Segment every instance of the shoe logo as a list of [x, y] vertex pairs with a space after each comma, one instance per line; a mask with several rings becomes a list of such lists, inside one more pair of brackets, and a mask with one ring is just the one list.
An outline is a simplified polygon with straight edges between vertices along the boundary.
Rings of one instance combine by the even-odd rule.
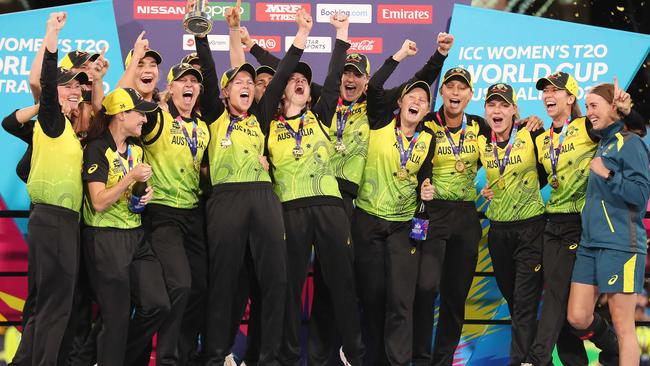
[[534, 269], [535, 272], [539, 272], [540, 271], [542, 266], [540, 265], [542, 264], [537, 264]]
[[569, 246], [570, 251], [571, 250], [575, 250], [578, 246], [578, 244], [575, 244], [575, 243]]
[[87, 174], [91, 174], [95, 172], [98, 168], [98, 164], [94, 164], [90, 166], [87, 171], [89, 173]]
[[617, 281], [618, 277], [618, 275], [613, 275], [608, 281], [608, 285], [612, 285]]
[[410, 252], [413, 256], [416, 252], [416, 248], [414, 246], [413, 248], [411, 248]]

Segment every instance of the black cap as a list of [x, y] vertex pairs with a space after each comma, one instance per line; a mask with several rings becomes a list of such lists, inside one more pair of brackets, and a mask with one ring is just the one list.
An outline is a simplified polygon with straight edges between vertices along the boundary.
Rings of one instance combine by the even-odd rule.
[[494, 97], [498, 97], [510, 104], [515, 105], [517, 100], [516, 95], [513, 88], [509, 84], [501, 83], [491, 85], [489, 88], [488, 88], [485, 101], [487, 102]]
[[180, 63], [186, 63], [190, 64], [195, 63], [199, 63], [199, 58], [196, 52], [193, 52], [187, 55], [182, 58]]
[[244, 71], [248, 72], [251, 76], [253, 80], [256, 78], [256, 70], [250, 63], [245, 63], [237, 67], [232, 68], [224, 72], [220, 81], [220, 86], [223, 90], [228, 84], [239, 72]]
[[559, 89], [567, 90], [571, 94], [577, 97], [579, 92], [578, 84], [574, 78], [570, 74], [563, 72], [559, 71], [547, 76], [539, 79], [536, 83], [536, 90], [543, 90], [549, 83]]
[[84, 72], [75, 72], [71, 70], [64, 67], [58, 67], [57, 72], [57, 85], [64, 85], [68, 84], [72, 80], [76, 79], [82, 84], [87, 84], [89, 80], [88, 75]]
[[361, 74], [370, 75], [370, 63], [366, 55], [359, 53], [352, 53], [347, 55], [345, 63], [345, 67], [353, 67], [358, 70]]
[[451, 80], [459, 80], [465, 83], [472, 89], [473, 89], [471, 74], [465, 69], [461, 67], [455, 67], [450, 69], [444, 74], [442, 82], [444, 84]]
[[77, 51], [72, 51], [67, 53], [64, 57], [59, 63], [59, 66], [67, 68], [67, 69], [78, 68], [82, 67], [86, 62], [91, 62], [97, 59], [100, 55], [96, 53], [94, 55], [84, 51], [75, 50]]
[[293, 71], [293, 72], [302, 74], [307, 80], [308, 83], [311, 84], [312, 76], [312, 72], [311, 68], [307, 63], [300, 61], [297, 65]]
[[171, 84], [171, 82], [177, 80], [183, 76], [187, 74], [191, 74], [195, 75], [199, 82], [203, 82], [203, 77], [201, 72], [187, 63], [181, 63], [173, 66], [168, 73], [167, 80], [168, 84]]
[[[145, 54], [143, 58], [146, 57], [152, 57], [159, 66], [162, 62], [162, 56], [157, 51], [150, 49], [149, 49], [145, 51]], [[126, 68], [130, 64], [133, 54], [134, 50], [132, 48], [127, 55], [124, 62]]]
[[267, 65], [263, 65], [254, 70], [256, 71], [256, 75], [261, 75], [259, 74], [266, 73], [271, 75], [275, 75], [276, 71], [276, 70], [271, 67]]
[[402, 92], [400, 97], [402, 97], [414, 89], [419, 88], [424, 89], [427, 94], [427, 95], [429, 103], [430, 105], [432, 101], [432, 96], [429, 84], [422, 80], [417, 80], [405, 86]]

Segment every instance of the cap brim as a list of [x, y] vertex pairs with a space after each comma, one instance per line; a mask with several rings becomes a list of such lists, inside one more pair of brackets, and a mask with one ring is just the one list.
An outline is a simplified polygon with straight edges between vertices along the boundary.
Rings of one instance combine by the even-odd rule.
[[536, 89], [538, 90], [542, 90], [549, 84], [561, 89], [565, 89], [561, 87], [560, 87], [553, 83], [550, 79], [543, 77], [544, 78], [540, 78], [536, 83]]
[[101, 55], [97, 53], [93, 54], [90, 54], [88, 58], [82, 63], [82, 65], [88, 62], [93, 62]]
[[417, 88], [420, 88], [424, 90], [427, 94], [429, 102], [430, 104], [432, 101], [432, 96], [429, 84], [422, 80], [418, 80], [409, 85], [405, 87], [401, 95], [402, 97], [407, 94], [413, 90]]
[[162, 62], [162, 57], [157, 51], [153, 50], [147, 50], [145, 53], [144, 57], [151, 57], [155, 60], [157, 64], [161, 64]]
[[60, 85], [65, 85], [69, 83], [73, 80], [78, 80], [80, 84], [86, 84], [89, 82], [89, 78], [87, 74], [85, 72], [81, 71], [76, 73], [72, 72], [68, 73], [65, 78], [60, 79], [62, 80], [57, 80], [57, 84]]
[[293, 72], [299, 73], [303, 75], [308, 81], [308, 83], [311, 83], [312, 77], [312, 72], [311, 67], [307, 64], [303, 62], [299, 62]]
[[496, 97], [498, 97], [509, 104], [514, 105], [515, 105], [514, 101], [510, 100], [505, 96], [499, 93], [488, 94], [485, 100], [486, 103], [492, 99]]
[[350, 67], [351, 67], [358, 71], [360, 74], [365, 75], [366, 75], [366, 73], [365, 71], [361, 69], [359, 65], [354, 63], [347, 63], [344, 65], [344, 69]]
[[235, 77], [240, 72], [244, 71], [248, 72], [251, 76], [253, 80], [256, 78], [257, 73], [255, 69], [252, 65], [248, 63], [245, 63], [238, 67], [238, 68], [234, 74], [232, 75], [231, 79]]
[[140, 100], [140, 102], [135, 105], [133, 109], [139, 112], [143, 113], [147, 113], [152, 112], [158, 109], [158, 107], [159, 107], [157, 103], [151, 102], [144, 100]]
[[467, 84], [468, 87], [472, 88], [472, 85], [468, 79], [468, 78], [463, 75], [463, 74], [456, 73], [448, 76], [443, 80], [443, 84], [445, 84], [449, 81], [453, 80], [457, 80], [461, 81], [466, 84]]
[[185, 75], [190, 74], [194, 75], [198, 80], [200, 82], [204, 81], [203, 80], [202, 72], [192, 67], [183, 70], [171, 80], [175, 81]]
[[265, 65], [261, 66], [256, 69], [256, 75], [261, 75], [259, 74], [266, 73], [271, 75], [275, 75], [276, 71], [276, 70], [269, 66]]

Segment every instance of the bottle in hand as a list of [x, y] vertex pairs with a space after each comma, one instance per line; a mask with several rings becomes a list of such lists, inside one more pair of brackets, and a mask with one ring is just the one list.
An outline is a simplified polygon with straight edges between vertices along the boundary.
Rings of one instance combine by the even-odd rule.
[[130, 198], [128, 202], [128, 207], [131, 212], [136, 213], [141, 213], [144, 211], [145, 205], [140, 202], [141, 197], [142, 197], [146, 194], [147, 184], [146, 182], [137, 182], [133, 184]]

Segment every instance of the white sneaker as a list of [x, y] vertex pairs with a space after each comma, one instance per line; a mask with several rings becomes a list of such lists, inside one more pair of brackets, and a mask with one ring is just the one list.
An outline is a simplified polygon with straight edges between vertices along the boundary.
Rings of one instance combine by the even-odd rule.
[[339, 353], [340, 359], [342, 362], [344, 366], [352, 366], [347, 360], [343, 351], [342, 347], [341, 346]]
[[522, 363], [519, 365], [524, 366], [533, 366], [533, 364], [531, 363]]
[[231, 353], [225, 358], [223, 366], [237, 366], [237, 364], [234, 358], [234, 355]]

